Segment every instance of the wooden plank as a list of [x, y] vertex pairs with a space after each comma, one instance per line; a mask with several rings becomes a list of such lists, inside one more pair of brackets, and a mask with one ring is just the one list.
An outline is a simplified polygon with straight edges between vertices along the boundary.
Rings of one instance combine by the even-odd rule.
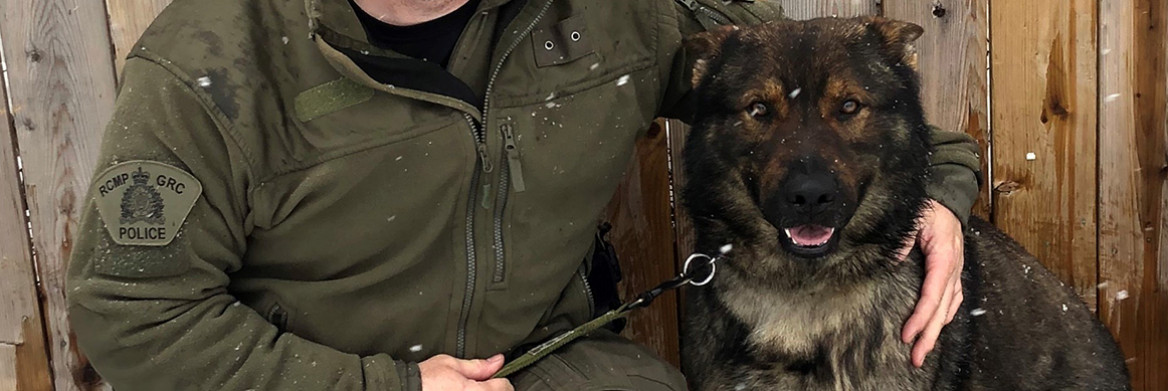
[[[637, 142], [635, 159], [606, 212], [606, 219], [614, 225], [609, 237], [618, 252], [624, 279], [619, 286], [622, 298], [627, 300], [675, 275], [673, 244], [673, 231], [669, 198], [668, 150], [666, 133], [658, 120], [649, 130], [646, 136]], [[675, 365], [679, 364], [677, 297], [673, 292], [662, 295], [652, 305], [632, 314], [624, 335], [653, 349], [662, 357]]]
[[[981, 147], [982, 165], [982, 184], [992, 184], [988, 165], [990, 133], [988, 114], [988, 78], [989, 0], [949, 0], [926, 2], [915, 0], [883, 0], [883, 16], [919, 24], [926, 32], [916, 43], [919, 54], [919, 63], [922, 85], [922, 98], [929, 123], [944, 129], [968, 133], [976, 139]], [[973, 212], [984, 218], [990, 218], [990, 186], [985, 185]]]
[[1168, 374], [1164, 370], [1168, 357], [1168, 179], [1168, 49], [1168, 7], [1163, 0], [1102, 0], [1100, 7], [1100, 84], [1099, 229], [1100, 280], [1107, 283], [1100, 288], [1100, 314], [1119, 341], [1127, 357], [1135, 390], [1168, 390]]
[[[36, 289], [32, 255], [26, 222], [24, 196], [19, 178], [15, 141], [12, 125], [12, 117], [6, 105], [0, 105], [0, 152], [0, 299], [0, 333], [0, 347], [6, 347], [11, 357], [0, 357], [0, 390], [16, 389], [4, 387], [9, 379], [22, 390], [51, 390], [52, 386], [40, 305]], [[6, 102], [7, 92], [4, 83], [0, 79], [0, 103]], [[12, 370], [10, 379], [6, 378], [8, 369]]]
[[1074, 288], [1087, 303], [1094, 307], [1097, 275], [1096, 220], [1096, 163], [1093, 158], [1097, 152], [1096, 73], [1096, 37], [1097, 5], [1094, 0], [1052, 0], [1030, 1], [997, 0], [990, 5], [993, 36], [991, 59], [992, 66], [993, 202], [995, 224], [1020, 242], [1063, 281]]
[[777, 1], [783, 8], [785, 16], [792, 19], [799, 20], [833, 16], [838, 17], [848, 17], [880, 14], [880, 1], [876, 0], [767, 0], [771, 1]]
[[17, 361], [15, 347], [4, 343], [0, 343], [0, 390], [16, 390], [18, 386], [18, 382], [16, 370]]
[[[685, 185], [686, 179], [682, 164], [682, 159], [685, 141], [691, 127], [679, 120], [671, 119], [664, 122], [669, 144], [669, 161], [670, 185], [672, 193], [671, 200], [673, 211], [674, 245], [676, 257], [675, 262], [676, 268], [680, 273], [684, 268], [684, 261], [696, 250], [695, 246], [696, 240], [693, 224], [687, 209], [682, 205], [681, 192]], [[678, 292], [678, 308], [679, 324], [685, 324], [685, 287]]]
[[87, 188], [92, 175], [102, 128], [112, 112], [114, 93], [114, 73], [106, 14], [102, 1], [43, 0], [0, 1], [0, 33], [4, 38], [3, 52], [8, 68], [14, 123], [24, 165], [26, 201], [31, 214], [33, 240], [44, 300], [43, 304], [55, 390], [64, 391], [95, 388], [96, 376], [80, 355], [71, 336], [66, 311], [64, 278], [67, 259]]
[[125, 57], [144, 31], [154, 19], [172, 0], [107, 0], [106, 5], [109, 17], [110, 36], [115, 50], [115, 64], [116, 72], [119, 78], [124, 64]]
[[689, 131], [689, 126], [680, 121], [671, 119], [665, 123], [665, 127], [669, 141], [671, 189], [674, 193], [672, 198], [674, 210], [674, 232], [676, 253], [678, 258], [677, 263], [678, 271], [682, 267], [684, 260], [695, 251], [695, 235], [689, 213], [681, 203], [681, 191], [684, 187], [686, 182], [682, 164], [682, 159], [685, 142]]

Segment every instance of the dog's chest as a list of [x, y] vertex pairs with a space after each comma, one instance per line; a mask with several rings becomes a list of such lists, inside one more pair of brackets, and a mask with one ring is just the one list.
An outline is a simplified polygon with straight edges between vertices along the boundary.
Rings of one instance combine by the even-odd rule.
[[726, 368], [725, 381], [715, 389], [722, 390], [862, 390], [923, 389], [929, 382], [925, 371], [915, 370], [909, 363], [910, 347], [898, 341], [899, 328], [911, 306], [892, 306], [878, 294], [810, 294], [799, 296], [785, 296], [738, 290], [734, 293], [723, 295], [722, 301], [733, 314], [746, 325], [748, 331], [745, 341], [756, 365]]

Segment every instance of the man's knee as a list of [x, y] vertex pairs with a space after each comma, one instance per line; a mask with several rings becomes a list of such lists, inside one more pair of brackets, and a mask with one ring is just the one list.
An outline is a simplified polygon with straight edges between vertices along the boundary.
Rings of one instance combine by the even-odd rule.
[[511, 377], [517, 391], [618, 390], [624, 389], [650, 391], [679, 391], [687, 389], [685, 380], [680, 371], [646, 348], [608, 332], [602, 331], [570, 344]]

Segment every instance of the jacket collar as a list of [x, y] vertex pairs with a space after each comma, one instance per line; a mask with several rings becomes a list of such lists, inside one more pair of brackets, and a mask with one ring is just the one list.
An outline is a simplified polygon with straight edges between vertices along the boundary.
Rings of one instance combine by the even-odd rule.
[[[305, 0], [306, 10], [308, 18], [310, 34], [318, 35], [322, 28], [361, 43], [368, 44], [368, 39], [355, 13], [356, 12], [347, 0]], [[512, 0], [482, 0], [477, 8], [479, 12], [486, 11], [498, 7]]]

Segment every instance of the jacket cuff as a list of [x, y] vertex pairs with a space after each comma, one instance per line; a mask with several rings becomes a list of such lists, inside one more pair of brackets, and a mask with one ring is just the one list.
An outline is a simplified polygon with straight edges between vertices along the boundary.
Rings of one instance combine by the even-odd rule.
[[977, 174], [965, 166], [957, 164], [943, 164], [932, 166], [932, 179], [926, 188], [928, 196], [942, 204], [957, 216], [963, 226], [967, 226], [971, 211], [979, 192], [978, 182], [979, 178]]
[[361, 358], [364, 374], [366, 390], [391, 391], [421, 391], [421, 383], [420, 372], [416, 363], [408, 363], [403, 361], [391, 359], [388, 355], [380, 354]]
[[420, 370], [417, 364], [412, 362], [408, 363], [400, 361], [395, 361], [395, 368], [398, 372], [399, 378], [401, 381], [400, 389], [404, 391], [422, 391]]

